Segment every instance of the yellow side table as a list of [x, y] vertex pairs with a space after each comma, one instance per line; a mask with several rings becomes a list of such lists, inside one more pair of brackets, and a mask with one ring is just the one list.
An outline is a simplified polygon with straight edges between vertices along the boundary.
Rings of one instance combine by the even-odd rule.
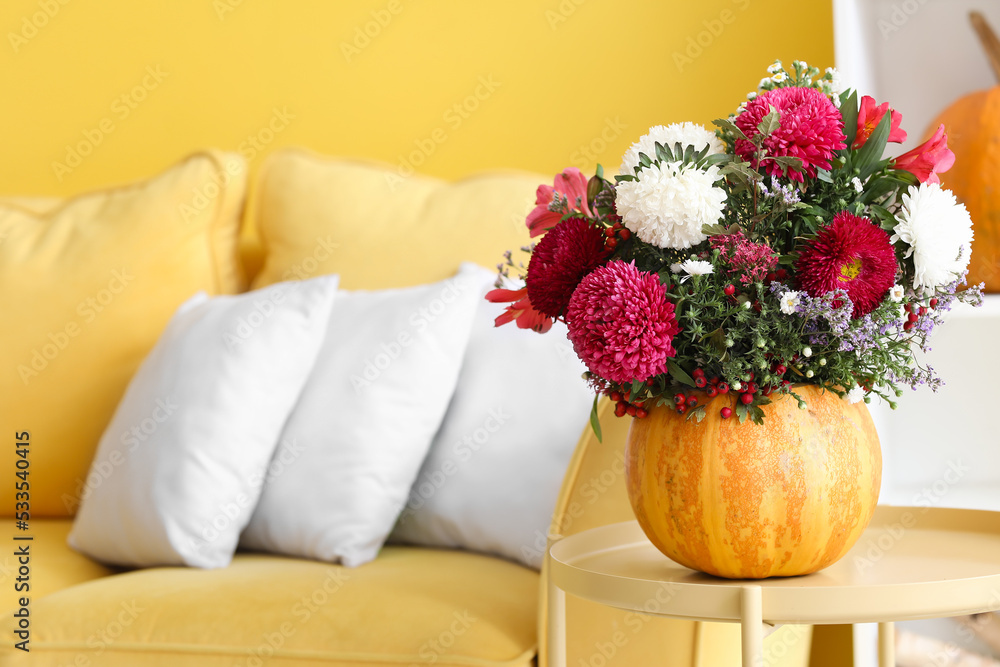
[[550, 579], [549, 666], [565, 667], [565, 593], [625, 610], [691, 620], [741, 622], [743, 667], [762, 667], [764, 625], [879, 623], [879, 662], [882, 667], [894, 666], [893, 622], [971, 614], [1000, 609], [1000, 512], [920, 507], [878, 507], [870, 525], [853, 549], [840, 562], [809, 576], [757, 580], [727, 580], [696, 572], [669, 560], [649, 542], [636, 521], [607, 525], [553, 541], [548, 552]]

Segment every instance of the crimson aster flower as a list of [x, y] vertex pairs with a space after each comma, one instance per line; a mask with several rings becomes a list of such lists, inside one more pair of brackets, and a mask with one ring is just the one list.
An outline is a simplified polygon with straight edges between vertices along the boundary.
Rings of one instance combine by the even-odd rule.
[[680, 330], [676, 321], [673, 304], [666, 299], [666, 290], [657, 275], [639, 270], [634, 264], [616, 260], [598, 268], [584, 278], [573, 294], [566, 315], [569, 337], [577, 354], [593, 373], [608, 380], [621, 383], [645, 380], [666, 371], [666, 359], [677, 355], [671, 343]]
[[606, 237], [601, 229], [582, 218], [569, 218], [548, 232], [533, 250], [527, 271], [526, 283], [528, 296], [535, 309], [547, 316], [555, 318], [561, 316], [568, 305], [573, 292], [584, 277], [605, 261], [610, 251], [605, 246]]
[[[812, 178], [816, 178], [817, 168], [830, 169], [830, 161], [834, 151], [846, 148], [842, 116], [826, 95], [816, 89], [799, 87], [784, 87], [767, 91], [755, 97], [735, 120], [735, 125], [750, 139], [759, 134], [758, 125], [774, 106], [780, 113], [780, 126], [762, 142], [768, 157], [786, 156], [799, 158], [802, 162], [802, 170], [786, 169], [772, 160], [764, 163], [766, 173], [800, 182], [804, 181], [803, 172]], [[755, 156], [757, 149], [749, 140], [737, 139], [735, 147], [736, 154], [757, 168], [758, 162]]]
[[875, 310], [895, 282], [897, 267], [894, 251], [887, 233], [868, 219], [844, 211], [837, 214], [829, 225], [821, 229], [801, 254], [796, 263], [799, 283], [810, 296], [816, 298], [838, 289], [845, 290], [853, 305], [852, 318], [858, 318]]

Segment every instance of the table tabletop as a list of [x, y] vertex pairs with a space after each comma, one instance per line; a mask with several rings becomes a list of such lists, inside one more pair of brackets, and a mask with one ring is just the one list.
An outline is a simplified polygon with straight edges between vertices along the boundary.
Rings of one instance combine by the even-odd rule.
[[847, 555], [832, 566], [811, 575], [757, 580], [728, 580], [694, 571], [669, 560], [649, 542], [636, 521], [609, 525], [560, 539], [550, 547], [549, 559], [551, 583], [568, 593], [617, 608], [691, 620], [745, 621], [743, 591], [748, 586], [760, 586], [761, 619], [767, 623], [837, 624], [899, 621], [969, 614], [1000, 609], [1000, 512], [941, 508], [878, 506], [870, 526]]

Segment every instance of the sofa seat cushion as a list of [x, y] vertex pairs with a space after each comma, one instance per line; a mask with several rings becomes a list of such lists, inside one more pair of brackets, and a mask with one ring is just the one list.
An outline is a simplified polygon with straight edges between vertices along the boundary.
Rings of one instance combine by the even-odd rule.
[[[15, 530], [14, 521], [4, 520], [3, 545], [13, 545], [0, 556], [0, 613], [14, 609], [20, 597], [27, 596], [33, 601], [74, 585], [113, 574], [119, 571], [103, 566], [71, 549], [65, 541], [73, 523], [72, 519], [34, 519], [30, 520], [30, 530], [26, 533]], [[20, 564], [14, 550], [21, 546], [27, 546], [29, 551], [29, 591], [15, 591], [15, 585], [23, 582], [17, 582]], [[29, 534], [33, 539], [29, 541], [15, 541], [12, 537], [23, 537]]]
[[[0, 646], [0, 665], [50, 666], [83, 664], [108, 666], [159, 665], [211, 666], [358, 665], [371, 666], [422, 664], [477, 667], [530, 665], [536, 649], [537, 572], [506, 561], [460, 551], [389, 547], [372, 562], [352, 570], [328, 563], [240, 553], [229, 567], [215, 570], [164, 568], [135, 571], [102, 578], [33, 601], [30, 654], [14, 649], [9, 641]], [[1, 632], [12, 637], [11, 617], [7, 614]]]

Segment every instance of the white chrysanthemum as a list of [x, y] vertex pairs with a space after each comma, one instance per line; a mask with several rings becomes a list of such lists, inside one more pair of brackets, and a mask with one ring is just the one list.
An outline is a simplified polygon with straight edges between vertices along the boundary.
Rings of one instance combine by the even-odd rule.
[[800, 293], [796, 291], [789, 291], [783, 293], [780, 297], [780, 308], [783, 313], [789, 315], [795, 314], [796, 309], [800, 302]]
[[858, 194], [862, 193], [864, 188], [860, 178], [854, 177], [851, 182], [852, 185]]
[[972, 221], [965, 206], [957, 202], [955, 195], [936, 183], [924, 183], [917, 187], [911, 187], [902, 197], [902, 208], [898, 216], [900, 221], [894, 229], [894, 233], [890, 240], [894, 244], [901, 240], [909, 246], [905, 257], [913, 256], [915, 270], [914, 289], [931, 288], [951, 283], [965, 271], [970, 260], [973, 237]]
[[890, 298], [893, 302], [897, 303], [901, 302], [904, 297], [905, 292], [903, 286], [899, 285], [895, 285], [890, 289], [889, 294]]
[[683, 271], [692, 276], [708, 275], [712, 273], [714, 269], [713, 265], [710, 262], [701, 260], [692, 260], [685, 260], [680, 266]]
[[670, 147], [672, 151], [675, 143], [679, 143], [685, 146], [693, 146], [697, 152], [709, 145], [709, 154], [724, 153], [724, 145], [714, 134], [701, 125], [689, 122], [671, 124], [667, 126], [659, 125], [653, 127], [625, 152], [619, 172], [624, 175], [634, 175], [635, 169], [639, 164], [639, 153], [643, 153], [652, 160], [656, 159], [655, 143], [659, 143]]
[[682, 167], [677, 162], [643, 167], [636, 180], [619, 182], [616, 187], [616, 208], [624, 225], [642, 241], [660, 248], [687, 249], [703, 241], [708, 237], [701, 231], [704, 225], [717, 223], [722, 219], [726, 197], [725, 192], [714, 184], [720, 179], [719, 169], [713, 165], [705, 170], [689, 166]]
[[778, 72], [774, 74], [771, 78], [772, 81], [776, 83], [782, 83], [788, 79], [787, 73], [783, 72]]
[[865, 396], [865, 392], [863, 388], [859, 386], [855, 385], [847, 394], [846, 398], [848, 403], [852, 404], [857, 403], [863, 400]]

